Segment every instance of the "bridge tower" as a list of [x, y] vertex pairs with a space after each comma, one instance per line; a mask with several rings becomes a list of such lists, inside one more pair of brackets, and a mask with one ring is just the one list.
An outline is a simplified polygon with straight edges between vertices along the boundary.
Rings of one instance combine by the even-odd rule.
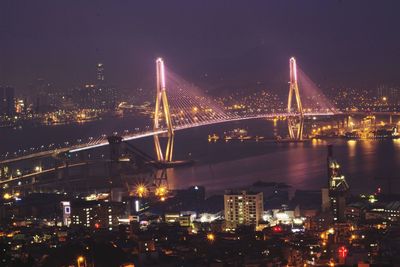
[[153, 129], [156, 132], [162, 130], [162, 127], [160, 127], [160, 119], [164, 118], [167, 129], [167, 137], [168, 139], [164, 155], [160, 140], [161, 135], [158, 134], [154, 135], [155, 152], [157, 156], [157, 160], [161, 162], [171, 162], [172, 160], [174, 140], [174, 130], [172, 125], [171, 116], [166, 93], [166, 88], [165, 73], [164, 62], [162, 58], [158, 58], [156, 61], [157, 78], [156, 93], [156, 98]]
[[[293, 56], [290, 60], [290, 82], [288, 100], [287, 112], [290, 114], [287, 119], [288, 123], [289, 138], [293, 140], [302, 140], [303, 136], [304, 120], [304, 114], [301, 101], [299, 92], [299, 88], [297, 80], [297, 70], [296, 61]], [[293, 114], [292, 109], [292, 104], [293, 94], [295, 97], [297, 110]]]

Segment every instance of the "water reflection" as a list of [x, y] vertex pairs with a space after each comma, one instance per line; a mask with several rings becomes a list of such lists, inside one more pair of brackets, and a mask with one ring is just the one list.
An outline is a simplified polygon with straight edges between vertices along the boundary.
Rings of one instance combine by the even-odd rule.
[[[400, 168], [400, 140], [369, 140], [349, 141], [337, 139], [331, 140], [315, 140], [303, 143], [279, 143], [263, 141], [227, 142], [208, 143], [207, 136], [211, 133], [219, 133], [239, 127], [246, 128], [251, 135], [261, 135], [267, 138], [278, 134], [284, 137], [287, 132], [286, 121], [276, 121], [274, 126], [274, 121], [256, 120], [241, 122], [236, 122], [176, 132], [176, 146], [174, 158], [183, 159], [191, 158], [197, 161], [195, 165], [168, 171], [170, 188], [185, 188], [192, 185], [205, 185], [208, 191], [214, 192], [236, 187], [245, 187], [258, 180], [284, 182], [301, 189], [318, 189], [326, 184], [327, 179], [326, 162], [326, 146], [329, 142], [334, 144], [334, 155], [338, 160], [353, 192], [371, 191], [377, 186], [381, 185], [384, 189], [388, 189], [387, 177], [392, 177], [391, 186], [394, 191], [400, 192], [398, 172]], [[66, 127], [54, 128], [33, 128], [29, 130], [34, 138], [27, 140], [26, 133], [9, 134], [7, 138], [0, 139], [0, 148], [6, 151], [19, 146], [30, 147], [34, 141], [41, 145], [44, 140], [56, 143], [62, 141], [90, 136], [95, 136], [100, 133], [108, 133], [117, 130], [129, 129], [138, 123], [133, 120], [116, 120], [112, 122], [106, 120], [93, 124], [82, 125], [74, 129]], [[133, 141], [136, 146], [150, 154], [154, 152], [152, 138]]]
[[356, 156], [356, 149], [357, 141], [355, 140], [348, 140], [347, 143], [349, 150], [349, 157], [352, 158]]

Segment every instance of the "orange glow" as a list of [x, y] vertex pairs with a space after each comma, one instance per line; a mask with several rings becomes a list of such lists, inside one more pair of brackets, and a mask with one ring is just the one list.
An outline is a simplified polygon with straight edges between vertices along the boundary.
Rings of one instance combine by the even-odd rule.
[[209, 233], [208, 235], [207, 233], [207, 240], [211, 242], [215, 241], [215, 235], [213, 233]]
[[164, 186], [161, 186], [157, 187], [155, 191], [155, 195], [158, 196], [162, 197], [166, 195], [168, 191], [166, 187]]
[[136, 195], [140, 197], [144, 197], [148, 195], [148, 189], [145, 184], [138, 184], [135, 189], [135, 191]]

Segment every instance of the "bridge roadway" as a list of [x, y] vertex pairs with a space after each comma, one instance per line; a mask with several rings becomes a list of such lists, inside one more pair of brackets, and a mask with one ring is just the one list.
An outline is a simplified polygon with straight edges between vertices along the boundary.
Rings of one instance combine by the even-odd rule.
[[[58, 149], [44, 151], [1, 161], [0, 164], [6, 164], [25, 160], [42, 158], [68, 152], [73, 153], [87, 150], [108, 145], [108, 142], [106, 138], [102, 138], [91, 142], [74, 146]], [[232, 118], [211, 120], [206, 122], [201, 122], [173, 128], [176, 131], [197, 127], [216, 124], [236, 121], [266, 118], [273, 118], [290, 116], [294, 114], [283, 113], [278, 114], [271, 114]], [[75, 167], [87, 164], [87, 161], [82, 163], [78, 163], [60, 166], [56, 168], [52, 168], [40, 171], [41, 172], [34, 172], [0, 181], [0, 185], [6, 184], [10, 182], [15, 182], [47, 173], [53, 172], [56, 170], [60, 170], [69, 167]], [[400, 116], [400, 113], [396, 112], [375, 112], [371, 113], [361, 112], [351, 112], [341, 113], [326, 112], [324, 113], [307, 113], [303, 116], [309, 117], [319, 116], [349, 115], [364, 115], [368, 114], [383, 115], [393, 115]], [[152, 136], [159, 134], [167, 133], [166, 128], [165, 130], [144, 132], [123, 136], [123, 141], [133, 140]]]
[[[66, 153], [73, 153], [77, 152], [91, 149], [108, 145], [108, 142], [106, 138], [100, 138], [96, 140], [88, 143], [76, 145], [68, 147], [56, 149], [48, 150], [3, 160], [0, 161], [0, 165], [4, 165], [21, 161], [32, 159], [37, 159], [54, 156], [59, 154]], [[216, 124], [237, 121], [256, 119], [281, 117], [296, 116], [296, 114], [290, 113], [276, 113], [274, 114], [262, 114], [258, 115], [241, 117], [239, 116], [229, 117], [222, 119], [217, 119], [195, 123], [190, 124], [182, 126], [178, 126], [174, 127], [174, 131], [177, 131], [203, 126]], [[123, 141], [127, 141], [153, 136], [158, 134], [162, 134], [167, 132], [166, 128], [165, 130], [143, 132], [126, 135], [122, 136]], [[306, 117], [317, 117], [326, 116], [341, 115], [344, 113], [336, 112], [311, 112], [303, 114]]]

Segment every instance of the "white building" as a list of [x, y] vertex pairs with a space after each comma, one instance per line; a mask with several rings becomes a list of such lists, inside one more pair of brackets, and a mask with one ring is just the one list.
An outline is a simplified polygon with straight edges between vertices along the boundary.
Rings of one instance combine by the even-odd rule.
[[263, 211], [263, 193], [245, 192], [247, 191], [234, 192], [230, 191], [225, 193], [224, 198], [224, 209], [226, 225], [226, 229], [231, 229], [235, 228], [239, 225], [252, 225], [257, 226], [262, 219]]

